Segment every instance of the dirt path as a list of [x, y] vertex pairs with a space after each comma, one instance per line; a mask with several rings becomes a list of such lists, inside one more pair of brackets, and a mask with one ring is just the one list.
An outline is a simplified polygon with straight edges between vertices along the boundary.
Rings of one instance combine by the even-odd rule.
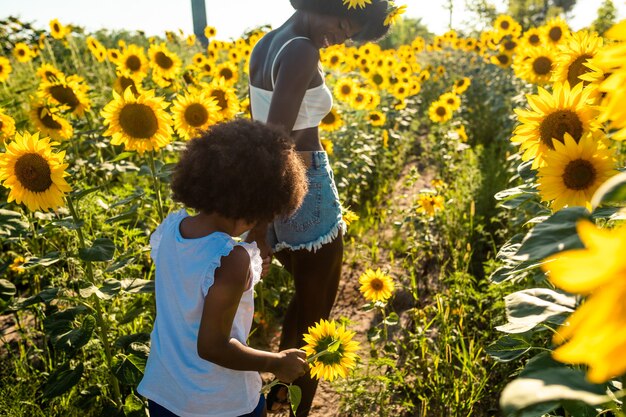
[[[412, 168], [417, 168], [417, 163], [411, 160], [405, 166], [392, 190], [391, 195], [386, 199], [384, 207], [377, 208], [386, 212], [381, 221], [374, 229], [363, 232], [362, 241], [346, 242], [343, 273], [336, 302], [331, 313], [332, 319], [348, 318], [351, 323], [350, 329], [356, 332], [355, 340], [359, 340], [361, 347], [360, 356], [365, 364], [369, 359], [369, 343], [367, 339], [367, 333], [375, 319], [375, 311], [364, 312], [361, 308], [366, 302], [360, 293], [358, 280], [361, 274], [368, 268], [381, 268], [387, 270], [397, 280], [404, 272], [399, 260], [390, 263], [389, 248], [384, 242], [390, 242], [394, 234], [394, 222], [402, 218], [402, 213], [411, 206], [418, 192], [429, 185], [433, 177], [431, 172], [423, 172], [417, 181], [407, 181]], [[321, 380], [311, 410], [310, 417], [338, 417], [342, 415], [340, 406], [341, 398], [331, 383]], [[374, 241], [379, 249], [377, 257], [379, 261], [373, 262], [369, 249]], [[285, 412], [281, 414], [271, 414], [280, 417], [285, 417], [289, 414]]]

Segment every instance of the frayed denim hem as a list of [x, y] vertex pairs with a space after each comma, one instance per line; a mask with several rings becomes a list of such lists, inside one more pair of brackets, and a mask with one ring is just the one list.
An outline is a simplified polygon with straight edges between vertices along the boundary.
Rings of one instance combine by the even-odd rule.
[[324, 245], [333, 241], [338, 235], [340, 230], [345, 236], [347, 227], [346, 223], [341, 219], [328, 233], [311, 242], [306, 243], [293, 246], [285, 242], [279, 242], [273, 247], [273, 252], [278, 252], [284, 249], [292, 250], [292, 251], [305, 249], [306, 250], [314, 252], [314, 253]]

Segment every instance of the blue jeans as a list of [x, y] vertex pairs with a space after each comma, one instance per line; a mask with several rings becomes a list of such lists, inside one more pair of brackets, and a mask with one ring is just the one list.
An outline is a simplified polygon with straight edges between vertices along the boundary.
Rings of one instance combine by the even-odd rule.
[[[160, 405], [151, 400], [148, 400], [149, 408], [149, 413], [150, 417], [178, 417], [178, 416]], [[240, 416], [241, 417], [260, 417], [262, 416], [266, 406], [265, 403], [265, 398], [261, 393], [259, 401], [255, 409], [250, 413]]]
[[267, 240], [275, 253], [283, 249], [296, 250], [304, 249], [315, 252], [323, 245], [332, 241], [337, 237], [340, 231], [345, 232], [345, 224], [342, 219], [342, 212], [338, 194], [333, 175], [326, 152], [322, 151], [314, 151], [312, 155], [312, 164], [307, 168], [308, 191], [300, 208], [290, 218], [279, 218], [269, 225]]

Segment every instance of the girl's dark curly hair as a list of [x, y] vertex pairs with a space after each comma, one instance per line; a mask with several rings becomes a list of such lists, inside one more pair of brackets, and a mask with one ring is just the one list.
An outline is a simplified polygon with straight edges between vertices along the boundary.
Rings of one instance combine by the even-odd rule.
[[271, 221], [277, 216], [287, 216], [299, 207], [307, 191], [306, 169], [296, 152], [288, 135], [280, 129], [244, 119], [214, 125], [200, 137], [191, 140], [183, 152], [174, 172], [171, 185], [174, 199], [191, 208], [207, 213], [217, 213], [228, 218], [245, 220], [249, 222]]
[[347, 5], [343, 5], [343, 0], [290, 0], [291, 5], [297, 10], [301, 10], [340, 17], [345, 17], [357, 21], [363, 28], [357, 35], [352, 38], [354, 41], [363, 42], [378, 40], [387, 34], [389, 26], [384, 24], [387, 15], [387, 11], [389, 4], [387, 0], [373, 0], [363, 8], [359, 7], [348, 9]]

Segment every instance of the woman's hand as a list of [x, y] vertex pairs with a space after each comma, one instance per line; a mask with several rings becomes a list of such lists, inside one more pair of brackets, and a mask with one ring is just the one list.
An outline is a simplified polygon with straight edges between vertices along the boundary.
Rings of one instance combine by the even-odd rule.
[[271, 372], [275, 375], [278, 380], [286, 383], [290, 383], [302, 376], [305, 375], [309, 368], [309, 365], [306, 360], [306, 353], [299, 349], [287, 349], [278, 353], [278, 357], [275, 363], [274, 368]]

